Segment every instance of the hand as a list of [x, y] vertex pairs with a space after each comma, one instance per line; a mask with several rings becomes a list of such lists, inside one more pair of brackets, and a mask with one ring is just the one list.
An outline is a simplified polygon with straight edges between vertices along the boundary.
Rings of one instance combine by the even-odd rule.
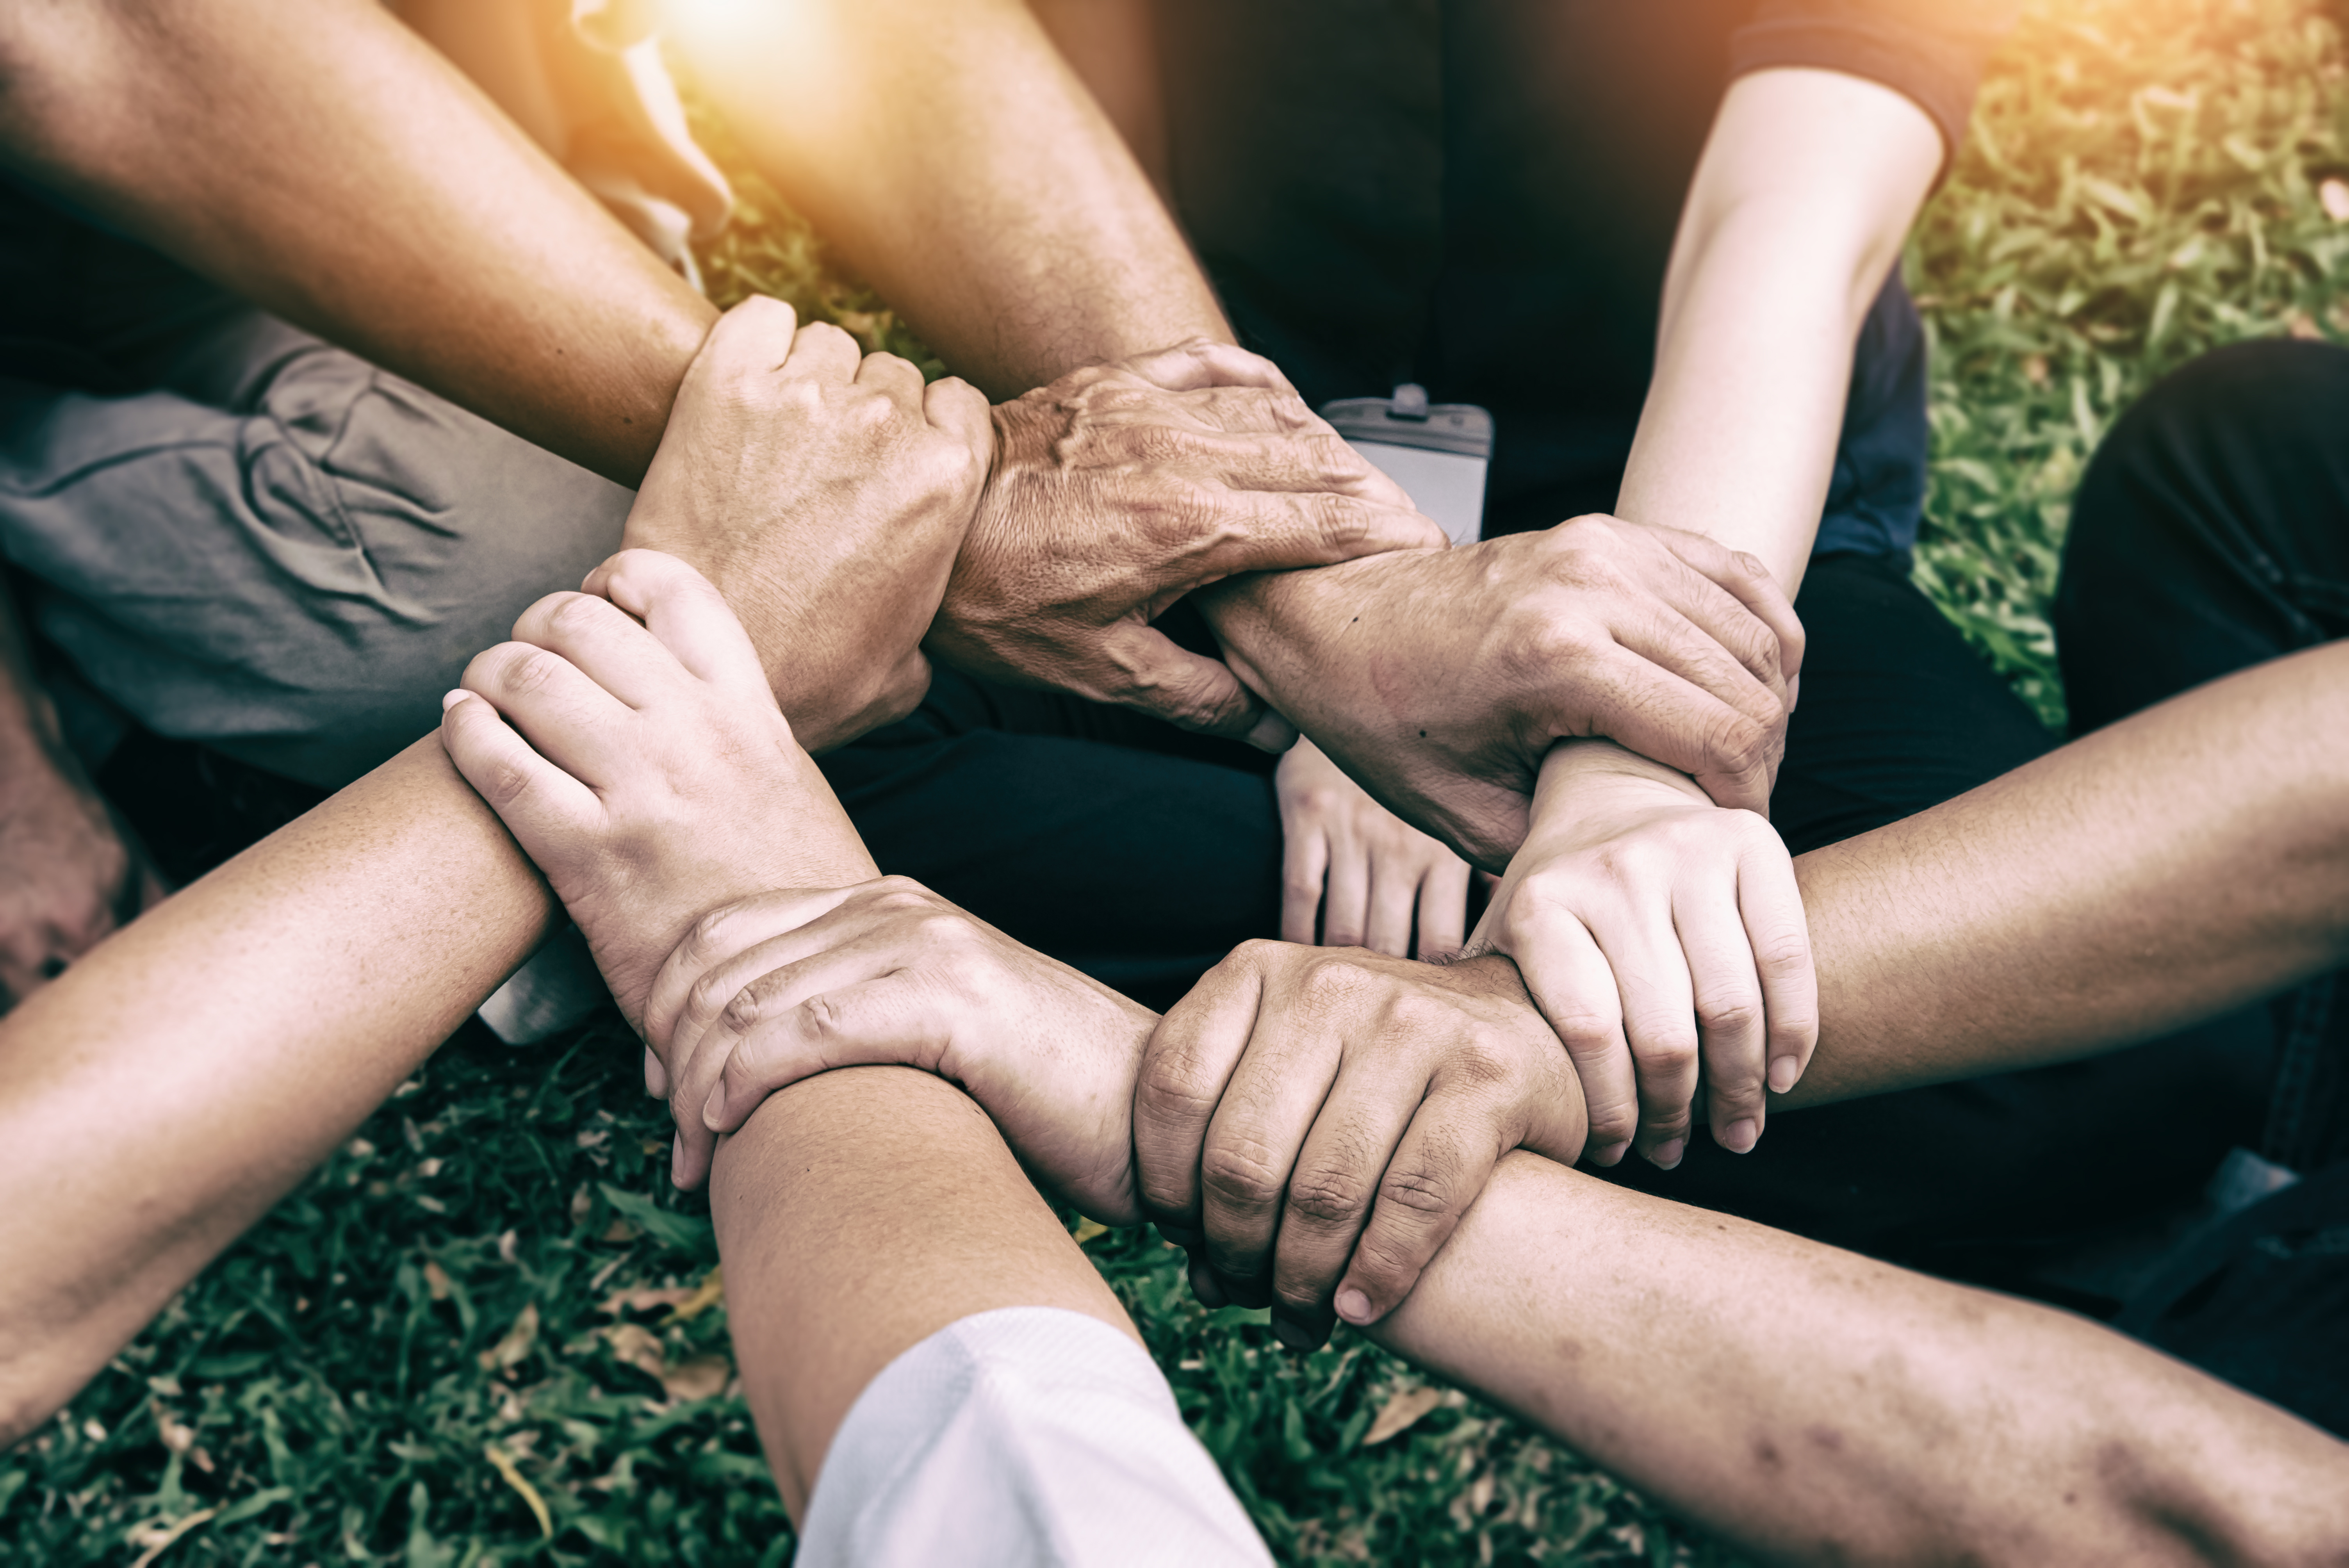
[[1318, 571], [1254, 580], [1214, 590], [1206, 604], [1234, 668], [1390, 809], [1489, 871], [1500, 872], [1522, 839], [1539, 762], [1557, 738], [1601, 735], [1691, 774], [1720, 802], [1764, 810], [1804, 640], [1790, 603], [1756, 560], [1695, 535], [1588, 515], [1537, 533], [1511, 535], [1446, 552], [1397, 552]]
[[1559, 745], [1542, 770], [1530, 833], [1496, 890], [1467, 951], [1512, 956], [1533, 996], [1572, 1057], [1589, 1110], [1594, 1161], [1612, 1165], [1631, 1143], [1660, 1168], [1673, 1168], [1684, 1154], [1701, 1067], [1712, 1132], [1721, 1146], [1743, 1154], [1755, 1146], [1766, 1119], [1764, 1085], [1783, 1094], [1800, 1078], [1818, 1037], [1818, 1003], [1804, 907], [1786, 847], [1761, 816], [1716, 807], [1682, 777], [1605, 742]]
[[997, 409], [997, 462], [929, 643], [933, 652], [978, 674], [1135, 707], [1182, 726], [1281, 748], [1294, 733], [1218, 661], [1183, 651], [1149, 623], [1187, 593], [1230, 575], [1326, 564], [1384, 552], [1443, 548], [1443, 531], [1309, 410], [1268, 360], [1202, 339], [1160, 353], [1080, 370]]
[[1571, 1164], [1584, 1145], [1584, 1112], [1571, 1065], [1506, 961], [1491, 957], [1444, 965], [1259, 941], [1242, 944], [1166, 1016], [1150, 1040], [1135, 1090], [1133, 1140], [1144, 1207], [1173, 1238], [1192, 1247], [1194, 1285], [1206, 1304], [1272, 1305], [1276, 1334], [1294, 1347], [1320, 1343], [1335, 1314], [1356, 1325], [1372, 1323], [1402, 1301], [1506, 1152], [1521, 1147]]
[[986, 476], [993, 438], [982, 395], [957, 379], [925, 386], [911, 364], [884, 353], [862, 357], [853, 338], [824, 323], [797, 329], [789, 305], [755, 296], [719, 319], [685, 377], [655, 459], [628, 519], [624, 542], [680, 556], [714, 583], [740, 618], [802, 746], [819, 752], [911, 711], [927, 687], [928, 666], [918, 645], [937, 607]]
[[153, 869], [119, 831], [109, 809], [82, 778], [78, 768], [28, 734], [22, 750], [0, 778], [0, 985], [7, 1006], [22, 1001], [109, 934], [165, 897], [166, 889]]
[[651, 551], [626, 551], [595, 570], [581, 593], [549, 595], [523, 614], [512, 640], [477, 655], [446, 701], [441, 737], [457, 768], [498, 813], [581, 928], [626, 1017], [641, 1029], [647, 995], [662, 963], [704, 911], [771, 887], [842, 885], [877, 874], [831, 790], [775, 705], [767, 676], [744, 632], [715, 589], [683, 562]]
[[1281, 940], [1337, 947], [1360, 945], [1396, 957], [1412, 956], [1414, 907], [1417, 912], [1417, 954], [1423, 958], [1451, 957], [1461, 948], [1465, 934], [1470, 868], [1442, 844], [1399, 819], [1371, 799], [1309, 740], [1299, 739], [1283, 758], [1275, 775], [1285, 841]]
[[669, 1062], [679, 1140], [672, 1176], [688, 1188], [707, 1178], [717, 1134], [739, 1129], [766, 1096], [814, 1073], [855, 1065], [907, 1065], [956, 1081], [988, 1111], [1032, 1176], [1088, 1214], [1112, 1224], [1139, 1220], [1131, 1159], [1131, 1109], [1135, 1067], [1156, 1016], [1077, 972], [1025, 947], [909, 880], [891, 877], [848, 889], [768, 893], [716, 912], [698, 924], [664, 966], [651, 995], [647, 1032]]

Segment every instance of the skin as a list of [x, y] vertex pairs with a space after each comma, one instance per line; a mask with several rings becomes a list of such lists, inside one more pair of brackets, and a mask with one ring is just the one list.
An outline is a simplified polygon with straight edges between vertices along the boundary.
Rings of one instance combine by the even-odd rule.
[[1312, 741], [1300, 738], [1283, 757], [1276, 774], [1277, 799], [1284, 830], [1281, 939], [1299, 944], [1364, 947], [1388, 955], [1433, 957], [1456, 954], [1464, 943], [1471, 867], [1441, 843], [1382, 809]]
[[[1529, 1153], [1469, 1149], [1506, 1100], [1554, 1106], [1575, 1097], [1537, 1012], [1496, 956], [1444, 967], [1263, 943], [1241, 950], [1222, 974], [1253, 973], [1255, 991], [1211, 983], [1157, 1026], [903, 878], [855, 888], [771, 891], [698, 924], [654, 985], [675, 1049], [727, 1056], [705, 1115], [717, 1130], [751, 1128], [774, 1084], [833, 1079], [861, 1062], [913, 1065], [964, 1086], [1048, 1190], [1112, 1222], [1163, 1204], [1167, 1146], [1214, 1202], [1219, 1128], [1238, 1117], [1240, 1146], [1260, 1148], [1309, 1125], [1278, 1223], [1279, 1256], [1343, 1253], [1354, 1231], [1297, 1202], [1316, 1140], [1378, 1144], [1377, 1104], [1407, 1108], [1379, 1200], [1418, 1213], [1383, 1240], [1449, 1232], [1400, 1307], [1371, 1326], [1371, 1336], [1511, 1407], [1741, 1545], [1775, 1560], [2340, 1561], [2329, 1504], [2349, 1472], [2349, 1449], [2326, 1434], [2122, 1336], [2057, 1312], [1920, 1276], [1725, 1217], [1618, 1190]], [[1803, 861], [1825, 985], [1820, 1058], [1796, 1094], [1810, 1100], [2072, 1056], [2217, 1010], [2339, 964], [2349, 947], [2349, 752], [2341, 738], [2349, 647], [2288, 658], [2161, 706], [1946, 806]], [[1206, 1133], [1178, 1136], [1166, 1109], [1181, 1057], [1220, 1040], [1238, 1047], [1229, 1078], [1182, 1100], [1215, 1110]], [[1310, 1066], [1324, 1039], [1363, 1062], [1366, 1096]], [[1382, 1289], [1382, 1212], [1355, 1248], [1351, 1277]], [[1962, 890], [1961, 944], [1939, 940], [1952, 888]], [[1300, 1322], [1299, 1296], [1278, 1284], [1275, 1322]], [[1268, 1206], [1226, 1216], [1269, 1235]], [[1433, 1037], [1451, 1041], [1443, 1062], [1409, 1053]], [[1234, 1245], [1207, 1217], [1207, 1261]]]
[[[1945, 157], [1939, 131], [1921, 108], [1887, 87], [1830, 71], [1775, 68], [1741, 77], [1726, 92], [1684, 207], [1664, 288], [1656, 366], [1616, 508], [1623, 517], [1692, 530], [1756, 557], [1791, 593], [1799, 588], [1827, 493], [1858, 331]], [[1592, 1111], [1595, 1161], [1612, 1164], [1631, 1148], [1666, 1170], [1683, 1157], [1702, 1080], [1714, 1140], [1737, 1153], [1751, 1150], [1766, 1124], [1765, 1088], [1782, 1090], [1802, 1073], [1816, 1027], [1809, 952], [1785, 852], [1756, 819], [1698, 788], [1662, 754], [1596, 742], [1565, 748], [1544, 766], [1534, 827], [1468, 948], [1514, 955], [1577, 1061]], [[1601, 964], [1619, 981], [1610, 998]]]

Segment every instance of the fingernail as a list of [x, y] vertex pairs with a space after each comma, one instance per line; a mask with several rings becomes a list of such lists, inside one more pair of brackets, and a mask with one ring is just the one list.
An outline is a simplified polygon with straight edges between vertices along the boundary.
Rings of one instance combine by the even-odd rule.
[[1341, 1318], [1351, 1324], [1361, 1325], [1371, 1321], [1372, 1315], [1371, 1304], [1366, 1294], [1358, 1287], [1345, 1286], [1337, 1293], [1334, 1302], [1335, 1310]]
[[1748, 1118], [1733, 1122], [1721, 1132], [1718, 1140], [1724, 1148], [1740, 1154], [1748, 1153], [1758, 1140], [1759, 1131], [1754, 1119]]
[[1658, 1169], [1670, 1171], [1680, 1163], [1683, 1154], [1686, 1141], [1684, 1137], [1675, 1137], [1658, 1146], [1650, 1157], [1651, 1161]]
[[466, 696], [467, 693], [461, 687], [446, 692], [442, 699], [442, 706], [444, 713], [453, 707]]
[[680, 1133], [673, 1135], [671, 1180], [673, 1186], [684, 1187], [683, 1173], [686, 1155]]
[[1782, 1094], [1789, 1091], [1800, 1077], [1801, 1065], [1798, 1057], [1790, 1055], [1778, 1057], [1771, 1062], [1768, 1071], [1768, 1079], [1772, 1091]]
[[1630, 1140], [1622, 1140], [1602, 1147], [1590, 1155], [1593, 1163], [1602, 1167], [1610, 1167], [1619, 1162], [1624, 1157], [1630, 1147]]
[[714, 1131], [722, 1130], [722, 1118], [726, 1108], [724, 1086], [722, 1080], [714, 1087], [702, 1109], [702, 1117], [706, 1127]]

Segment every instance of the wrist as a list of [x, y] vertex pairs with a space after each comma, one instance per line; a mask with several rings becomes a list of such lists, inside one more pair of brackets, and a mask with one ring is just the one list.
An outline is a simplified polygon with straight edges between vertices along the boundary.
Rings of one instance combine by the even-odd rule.
[[1556, 741], [1543, 759], [1532, 808], [1537, 824], [1544, 814], [1544, 803], [1552, 794], [1589, 800], [1609, 791], [1645, 799], [1659, 799], [1667, 789], [1695, 804], [1710, 804], [1710, 799], [1690, 776], [1632, 751], [1613, 741], [1601, 738], [1573, 738]]

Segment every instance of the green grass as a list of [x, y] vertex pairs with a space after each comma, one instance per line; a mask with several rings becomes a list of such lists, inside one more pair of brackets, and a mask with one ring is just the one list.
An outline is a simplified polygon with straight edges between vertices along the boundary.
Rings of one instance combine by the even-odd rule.
[[[161, 1563], [755, 1563], [786, 1559], [790, 1534], [731, 1381], [706, 1214], [665, 1190], [666, 1119], [636, 1092], [631, 1045], [607, 1022], [554, 1050], [507, 1051], [471, 1031], [445, 1049], [318, 1174], [192, 1285], [56, 1420], [0, 1464], [0, 1557], [30, 1563], [134, 1563], [179, 1524]], [[2220, 342], [2297, 330], [2349, 339], [2349, 226], [2324, 212], [2320, 182], [2349, 172], [2349, 102], [2335, 10], [2310, 0], [2046, 0], [2002, 57], [1983, 95], [1979, 133], [1921, 226], [1909, 263], [1936, 337], [1934, 483], [1919, 578], [2052, 724], [2062, 713], [2044, 613], [2072, 490], [2099, 433], [2160, 372]], [[1107, 1233], [1086, 1243], [1142, 1324], [1192, 1420], [1287, 1562], [1697, 1563], [1735, 1561], [1557, 1445], [1460, 1394], [1437, 1391], [1415, 1425], [1374, 1447], [1364, 1441], [1376, 1414], [1422, 1379], [1350, 1336], [1305, 1357], [1275, 1347], [1257, 1313], [1204, 1313], [1182, 1288], [1176, 1255], [1141, 1233]], [[936, 367], [881, 303], [826, 265], [817, 239], [761, 186], [745, 183], [747, 218], [704, 257], [721, 300], [759, 287]]]

